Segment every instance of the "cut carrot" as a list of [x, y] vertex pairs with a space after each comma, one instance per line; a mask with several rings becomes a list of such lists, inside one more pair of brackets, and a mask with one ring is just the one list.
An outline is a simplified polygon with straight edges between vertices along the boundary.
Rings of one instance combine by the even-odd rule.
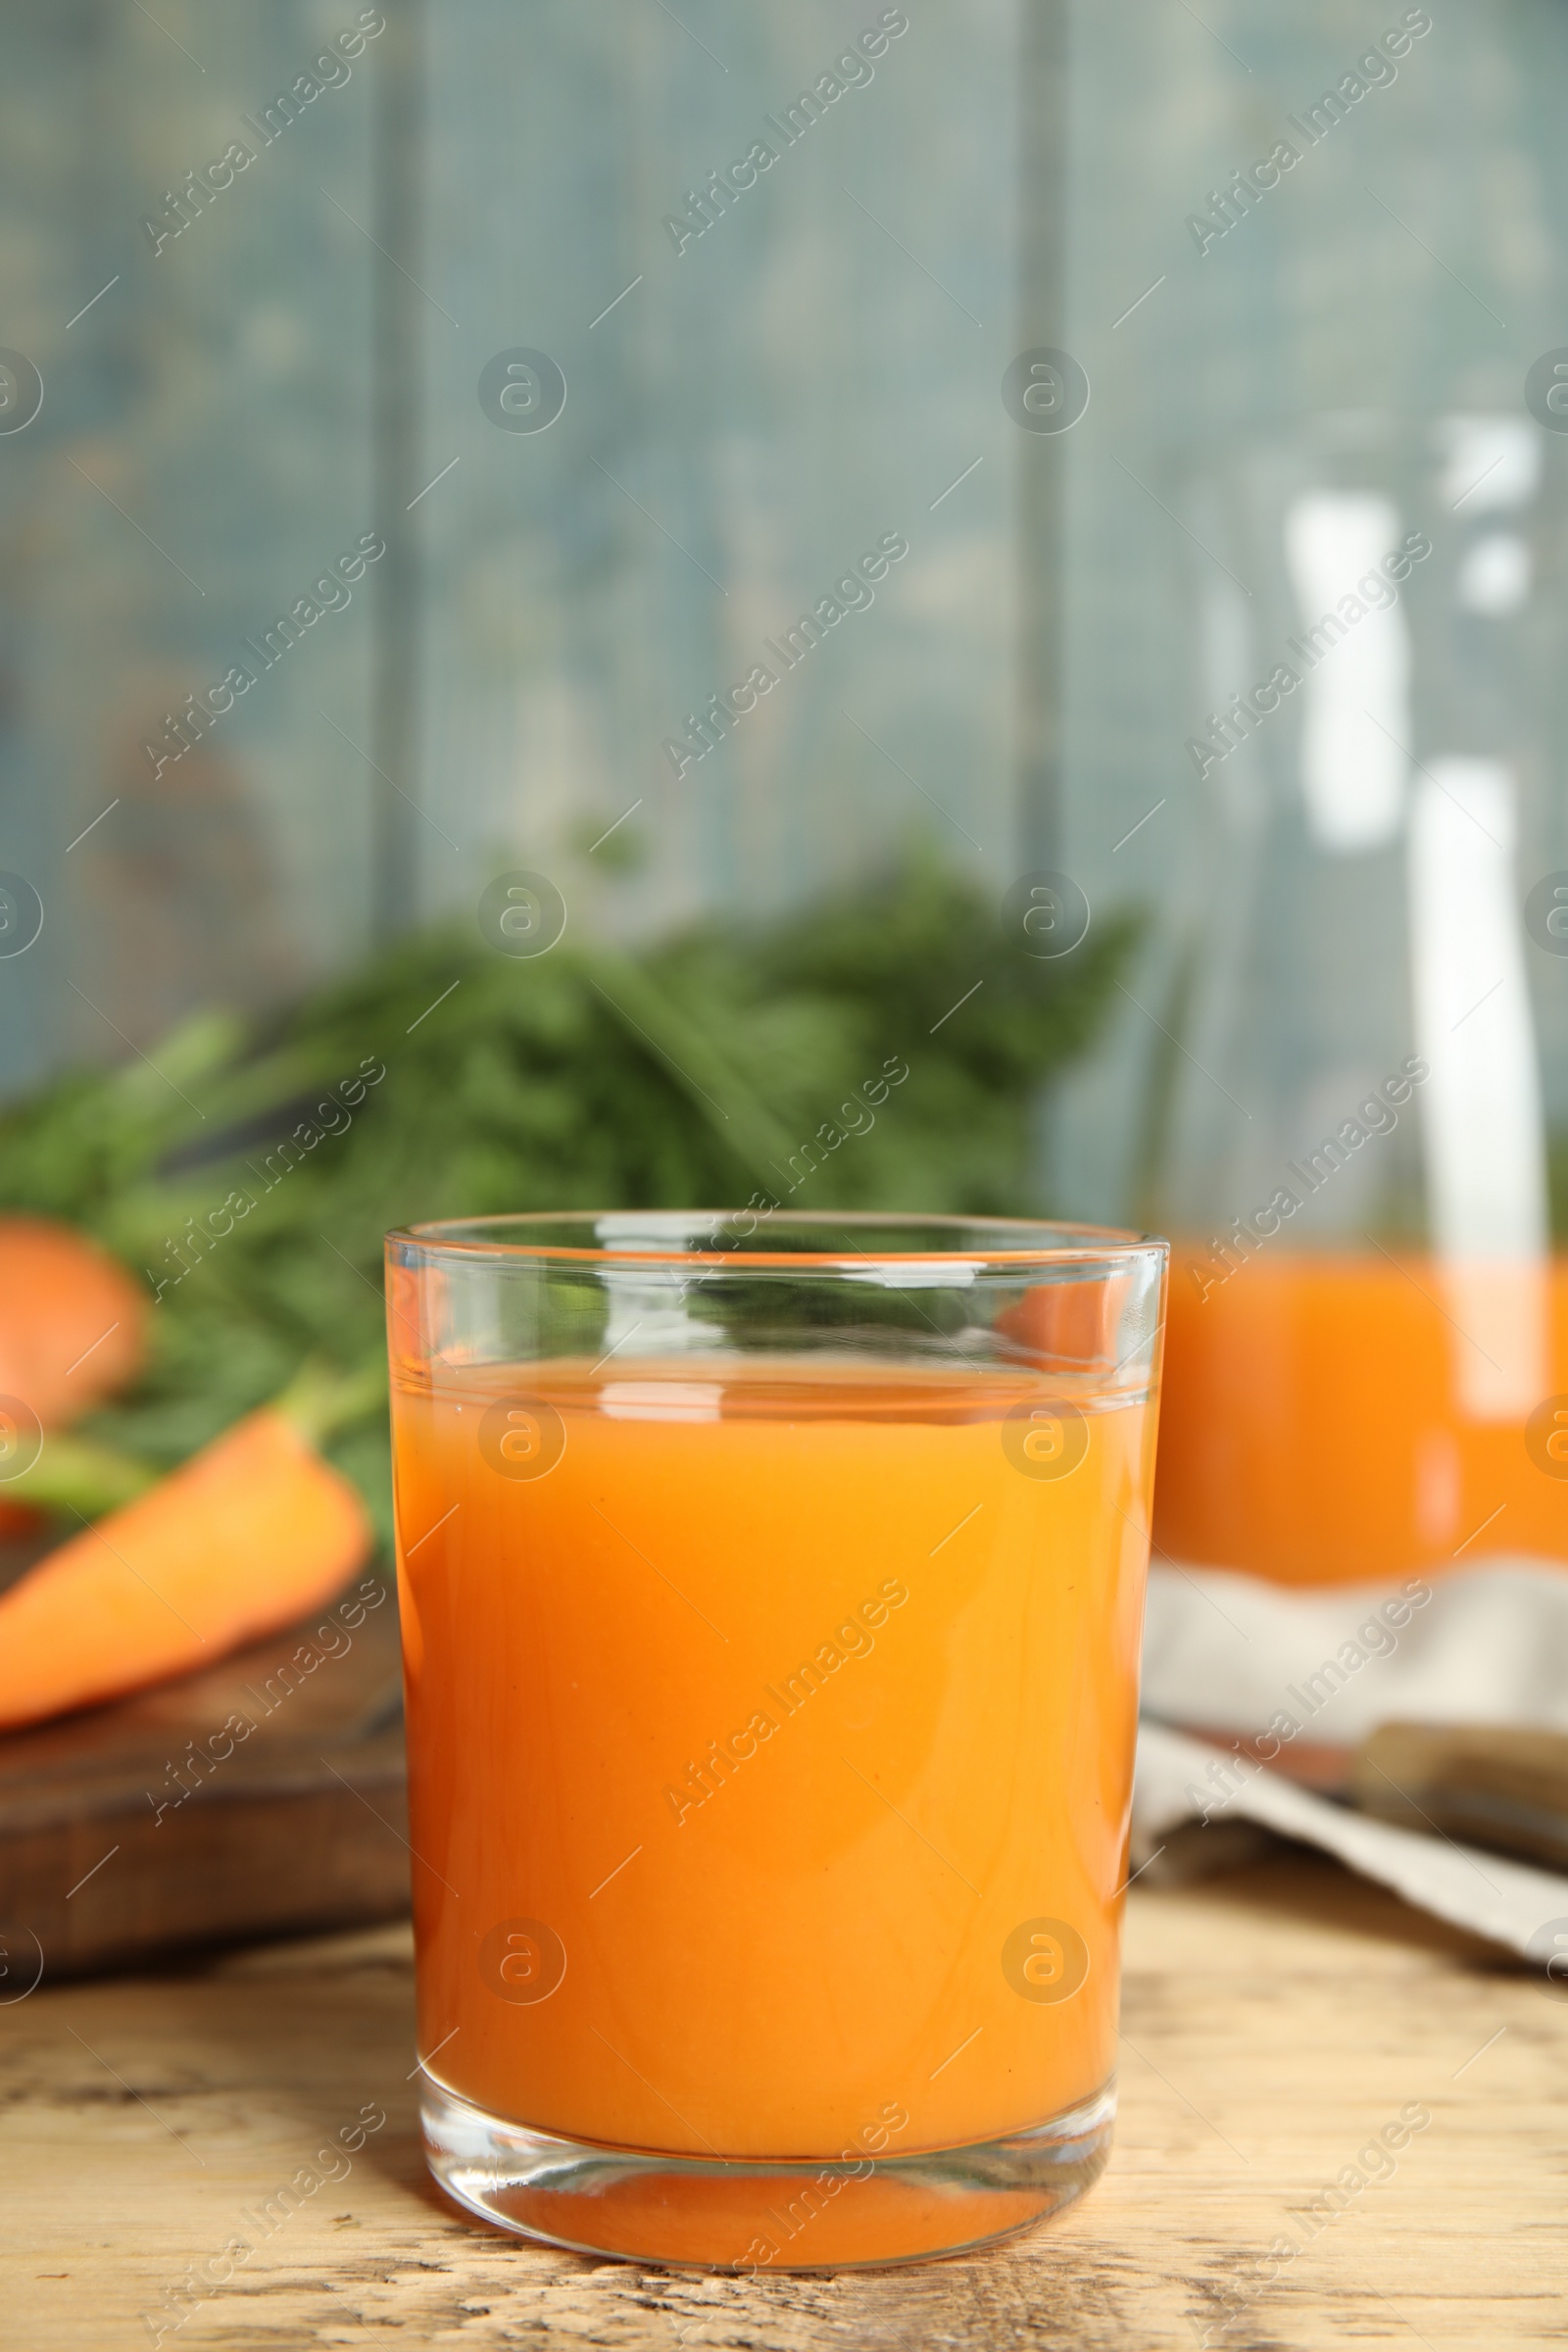
[[[39, 1216], [0, 1216], [0, 1413], [8, 1400], [19, 1400], [45, 1429], [62, 1427], [95, 1406], [138, 1372], [144, 1357], [148, 1301], [138, 1286], [103, 1250], [69, 1225]], [[25, 1534], [41, 1524], [41, 1513], [28, 1501], [0, 1488], [0, 1541]]]
[[123, 1386], [140, 1368], [144, 1357], [149, 1299], [125, 1270], [96, 1244], [67, 1224], [38, 1216], [0, 1216], [0, 1396], [22, 1399], [46, 1429], [66, 1425]]
[[306, 1430], [325, 1419], [299, 1391], [246, 1416], [160, 1483], [69, 1540], [0, 1596], [0, 1729], [34, 1722], [210, 1665], [237, 1646], [287, 1625], [335, 1593], [372, 1547], [372, 1527], [357, 1490], [319, 1455]]

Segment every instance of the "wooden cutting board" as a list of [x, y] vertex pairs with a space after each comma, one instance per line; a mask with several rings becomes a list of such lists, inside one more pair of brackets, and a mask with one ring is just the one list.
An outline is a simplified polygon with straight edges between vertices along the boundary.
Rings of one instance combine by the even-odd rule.
[[[40, 1973], [48, 1981], [122, 1967], [189, 1946], [388, 1920], [409, 1908], [409, 1854], [396, 1597], [390, 1581], [367, 1571], [328, 1608], [205, 1671], [35, 1729], [0, 1736], [0, 1984], [14, 1996]], [[0, 1584], [26, 1563], [14, 1552], [0, 1567]]]

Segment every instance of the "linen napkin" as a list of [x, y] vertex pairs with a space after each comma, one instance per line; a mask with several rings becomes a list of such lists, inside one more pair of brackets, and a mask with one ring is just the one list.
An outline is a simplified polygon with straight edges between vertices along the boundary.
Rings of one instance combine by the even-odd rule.
[[[1386, 1722], [1508, 1725], [1568, 1732], [1568, 1573], [1525, 1557], [1498, 1555], [1462, 1572], [1372, 1586], [1291, 1589], [1234, 1572], [1156, 1563], [1152, 1567], [1145, 1638], [1143, 1707], [1134, 1806], [1133, 1865], [1142, 1867], [1178, 1824], [1245, 1819], [1319, 1846], [1417, 1905], [1568, 1977], [1568, 1878], [1428, 1835], [1384, 1824], [1300, 1787], [1270, 1763], [1313, 1747], [1353, 1747]], [[1226, 1735], [1255, 1742], [1268, 1763], [1235, 1753]]]

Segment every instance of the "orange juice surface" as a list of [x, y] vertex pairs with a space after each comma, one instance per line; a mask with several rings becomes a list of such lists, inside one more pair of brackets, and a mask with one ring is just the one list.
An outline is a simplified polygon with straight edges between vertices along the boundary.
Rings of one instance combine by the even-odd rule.
[[891, 2156], [995, 2137], [1055, 2117], [1101, 2089], [1113, 2071], [1119, 1893], [1124, 1880], [1152, 1455], [1152, 1406], [1076, 1384], [1064, 1425], [1029, 1417], [1069, 1386], [1027, 1370], [932, 1372], [824, 1358], [616, 1360], [603, 1379], [564, 1361], [449, 1372], [393, 1396], [421, 2046], [441, 2082], [493, 2114], [569, 2138], [704, 2156], [815, 2156], [858, 2142]]
[[1457, 1276], [1429, 1256], [1280, 1254], [1246, 1262], [1216, 1285], [1212, 1260], [1174, 1262], [1169, 1292], [1154, 1542], [1179, 1560], [1232, 1567], [1299, 1584], [1374, 1580], [1415, 1567], [1465, 1568], [1492, 1550], [1568, 1557], [1568, 1410], [1552, 1422], [1568, 1389], [1568, 1268], [1561, 1259], [1535, 1270], [1466, 1268]]

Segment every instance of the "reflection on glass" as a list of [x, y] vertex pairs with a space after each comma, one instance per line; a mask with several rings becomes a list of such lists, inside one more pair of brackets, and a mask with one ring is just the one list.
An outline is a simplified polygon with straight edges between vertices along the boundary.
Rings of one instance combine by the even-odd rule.
[[1544, 1117], [1515, 876], [1517, 842], [1514, 778], [1499, 761], [1450, 759], [1435, 761], [1417, 784], [1409, 835], [1411, 983], [1416, 1043], [1429, 1070], [1420, 1098], [1433, 1242], [1456, 1330], [1450, 1351], [1456, 1396], [1467, 1419], [1522, 1421], [1544, 1393], [1546, 1377], [1546, 1201]]

